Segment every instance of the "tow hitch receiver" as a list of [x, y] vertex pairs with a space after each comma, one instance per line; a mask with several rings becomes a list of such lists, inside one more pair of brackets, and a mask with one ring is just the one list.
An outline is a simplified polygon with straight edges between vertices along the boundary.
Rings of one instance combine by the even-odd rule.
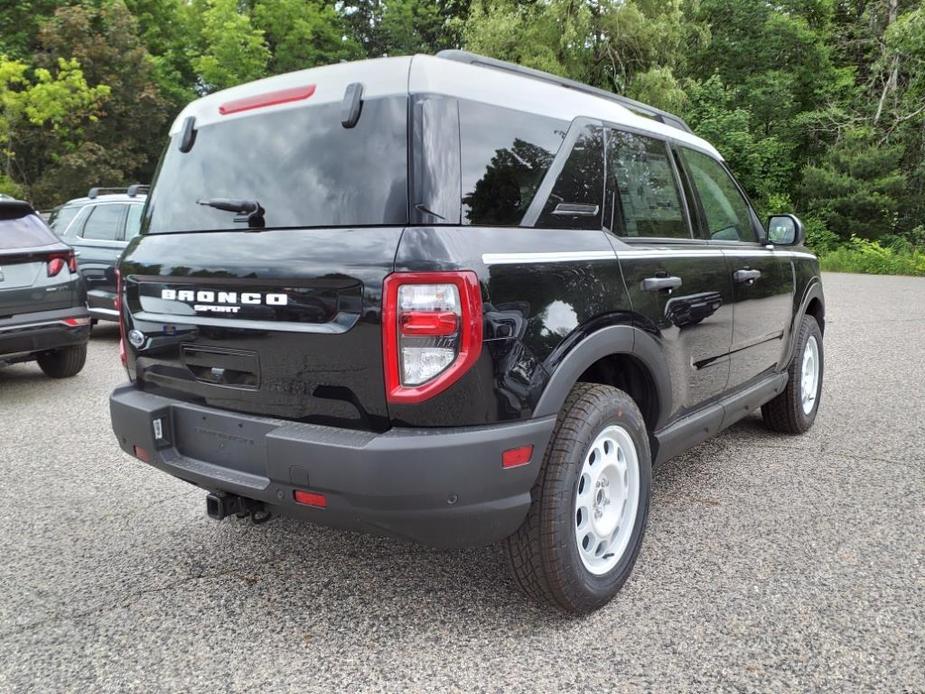
[[221, 520], [232, 515], [242, 518], [249, 515], [255, 523], [263, 522], [268, 519], [270, 514], [265, 510], [262, 502], [222, 492], [209, 493], [206, 498], [207, 515], [216, 520]]

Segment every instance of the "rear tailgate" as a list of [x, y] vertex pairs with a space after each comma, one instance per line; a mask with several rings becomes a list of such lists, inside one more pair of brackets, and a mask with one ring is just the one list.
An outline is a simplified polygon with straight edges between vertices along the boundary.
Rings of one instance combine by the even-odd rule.
[[71, 307], [80, 304], [80, 291], [76, 273], [72, 269], [74, 261], [70, 247], [59, 241], [27, 204], [16, 201], [0, 201], [0, 319], [16, 315]]
[[388, 428], [381, 346], [380, 315], [382, 279], [391, 271], [401, 227], [315, 230], [270, 230], [257, 233], [227, 232], [151, 235], [129, 250], [121, 267], [129, 329], [142, 334], [129, 334], [129, 369], [146, 390], [242, 412], [373, 430]]

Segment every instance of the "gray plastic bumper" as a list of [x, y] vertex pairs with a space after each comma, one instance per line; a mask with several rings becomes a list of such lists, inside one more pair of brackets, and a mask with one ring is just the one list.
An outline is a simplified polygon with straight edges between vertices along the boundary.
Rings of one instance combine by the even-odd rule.
[[[555, 417], [492, 426], [439, 429], [394, 428], [383, 435], [251, 416], [172, 400], [126, 385], [115, 390], [109, 399], [113, 428], [123, 450], [134, 455], [136, 445], [145, 451], [150, 465], [208, 490], [228, 492], [266, 503], [274, 512], [303, 517], [320, 524], [375, 531], [439, 547], [486, 544], [510, 535], [521, 523], [530, 505], [530, 493], [555, 423]], [[527, 465], [505, 469], [501, 463], [503, 451], [532, 444], [533, 456]], [[298, 505], [292, 497], [297, 488], [325, 494], [328, 506], [322, 509]], [[155, 440], [155, 419], [163, 436]]]

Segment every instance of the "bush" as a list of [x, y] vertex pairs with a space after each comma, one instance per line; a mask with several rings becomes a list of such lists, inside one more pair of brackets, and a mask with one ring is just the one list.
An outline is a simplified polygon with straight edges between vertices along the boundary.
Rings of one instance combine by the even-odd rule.
[[925, 249], [915, 246], [906, 239], [899, 237], [894, 237], [889, 240], [890, 245], [883, 245], [876, 241], [870, 241], [853, 235], [846, 244], [821, 253], [820, 258], [821, 268], [826, 271], [925, 276]]

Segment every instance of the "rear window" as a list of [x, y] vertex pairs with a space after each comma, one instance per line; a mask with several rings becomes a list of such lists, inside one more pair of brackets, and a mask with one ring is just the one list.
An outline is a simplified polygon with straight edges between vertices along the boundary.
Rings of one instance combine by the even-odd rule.
[[179, 152], [179, 135], [173, 138], [163, 157], [148, 201], [147, 214], [142, 226], [143, 233], [246, 229], [248, 225], [234, 221], [237, 214], [198, 204], [198, 200], [225, 198], [257, 201], [265, 210], [266, 228], [382, 225], [406, 224], [408, 219], [407, 162], [407, 97], [391, 97], [364, 101], [359, 122], [351, 129], [341, 126], [341, 102], [256, 114], [198, 128], [194, 145], [188, 153]]
[[57, 239], [37, 214], [31, 213], [24, 214], [21, 210], [5, 210], [0, 206], [0, 250], [6, 250], [45, 246], [57, 243]]

